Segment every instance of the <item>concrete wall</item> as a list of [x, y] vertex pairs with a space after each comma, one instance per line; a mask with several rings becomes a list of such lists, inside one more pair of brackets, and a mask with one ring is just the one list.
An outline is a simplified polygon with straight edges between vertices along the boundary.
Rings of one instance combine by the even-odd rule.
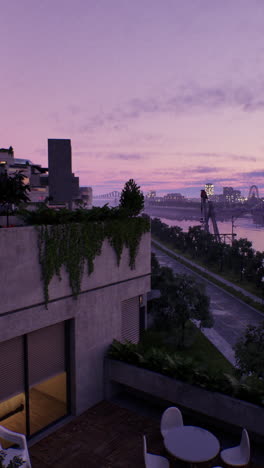
[[150, 234], [145, 234], [142, 238], [136, 261], [136, 268], [132, 271], [129, 266], [129, 255], [127, 249], [124, 250], [119, 268], [117, 265], [115, 253], [107, 241], [104, 242], [101, 256], [96, 258], [94, 272], [88, 277], [85, 271], [81, 288], [82, 292], [76, 300], [72, 298], [67, 275], [62, 271], [62, 281], [55, 277], [51, 282], [49, 290], [51, 301], [46, 309], [44, 304], [43, 287], [38, 257], [37, 234], [35, 227], [0, 229], [0, 278], [1, 290], [0, 313], [0, 341], [4, 341], [56, 323], [65, 320], [72, 319], [72, 368], [73, 410], [77, 415], [103, 398], [103, 360], [105, 351], [114, 338], [121, 339], [121, 302], [132, 297], [143, 295], [150, 289]]
[[[13, 215], [10, 215], [9, 218], [9, 227], [10, 225], [17, 226], [22, 226], [25, 224], [23, 220], [17, 216]], [[7, 222], [7, 218], [6, 215], [0, 215], [0, 226], [6, 226]]]
[[105, 385], [106, 397], [112, 396], [111, 393], [120, 390], [118, 384], [125, 385], [145, 393], [181, 406], [203, 414], [219, 421], [241, 428], [245, 427], [249, 431], [258, 436], [264, 437], [264, 428], [263, 424], [264, 416], [264, 408], [252, 404], [217, 392], [209, 391], [146, 369], [141, 368], [119, 361], [107, 359], [105, 365]]

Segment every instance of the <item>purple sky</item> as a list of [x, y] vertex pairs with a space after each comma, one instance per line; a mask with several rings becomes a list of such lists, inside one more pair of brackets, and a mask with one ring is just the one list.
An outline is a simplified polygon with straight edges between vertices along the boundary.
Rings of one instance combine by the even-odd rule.
[[247, 196], [250, 185], [256, 184], [264, 197], [263, 167], [264, 137], [264, 0], [10, 0], [1, 5], [0, 49], [1, 63], [1, 112], [0, 147], [14, 146], [15, 157], [26, 157], [45, 166], [47, 162], [47, 138], [72, 138], [73, 170], [80, 178], [80, 185], [92, 185], [95, 194], [121, 188], [129, 178], [134, 178], [144, 191], [152, 189], [162, 192], [177, 191], [198, 197], [204, 183], [213, 181], [219, 194], [225, 185], [237, 187]]

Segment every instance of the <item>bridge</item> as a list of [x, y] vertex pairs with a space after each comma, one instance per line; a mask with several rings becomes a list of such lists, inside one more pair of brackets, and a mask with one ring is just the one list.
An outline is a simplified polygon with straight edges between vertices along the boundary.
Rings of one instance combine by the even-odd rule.
[[94, 200], [95, 199], [101, 199], [112, 200], [119, 199], [121, 195], [121, 192], [117, 191], [113, 191], [105, 194], [95, 195], [93, 195]]

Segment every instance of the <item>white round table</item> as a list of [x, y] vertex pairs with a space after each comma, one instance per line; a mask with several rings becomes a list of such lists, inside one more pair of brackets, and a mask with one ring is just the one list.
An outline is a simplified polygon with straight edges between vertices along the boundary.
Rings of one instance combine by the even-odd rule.
[[185, 462], [194, 463], [205, 462], [211, 460], [219, 453], [220, 447], [218, 439], [211, 433], [205, 429], [193, 426], [182, 426], [169, 430], [164, 439], [164, 444], [168, 452], [175, 457]]

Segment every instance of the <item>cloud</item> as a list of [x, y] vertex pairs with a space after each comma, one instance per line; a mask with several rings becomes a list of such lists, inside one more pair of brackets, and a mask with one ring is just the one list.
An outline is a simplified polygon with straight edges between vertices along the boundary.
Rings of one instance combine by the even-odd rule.
[[257, 171], [252, 171], [246, 172], [242, 174], [244, 177], [255, 178], [253, 177], [259, 178], [257, 177], [263, 178], [264, 176], [264, 170], [255, 170]]
[[173, 112], [180, 113], [186, 112], [197, 109], [202, 110], [212, 110], [227, 107], [238, 108], [246, 112], [255, 111], [264, 109], [264, 93], [263, 86], [259, 85], [255, 87], [245, 86], [236, 87], [229, 84], [223, 84], [217, 87], [203, 87], [192, 83], [191, 85], [181, 88], [179, 92], [174, 96], [170, 97], [164, 104], [165, 109]]
[[[167, 97], [162, 97], [154, 96], [146, 98], [134, 98], [128, 101], [121, 106], [114, 108], [112, 111], [99, 114], [86, 119], [85, 123], [79, 125], [79, 132], [84, 133], [107, 126], [114, 130], [119, 130], [125, 127], [127, 122], [140, 119], [141, 117], [162, 114], [174, 114], [179, 115], [197, 112], [212, 111], [227, 108], [231, 108], [238, 109], [244, 112], [255, 112], [264, 110], [264, 87], [262, 83], [251, 85], [237, 86], [227, 83], [223, 83], [218, 86], [202, 86], [198, 84], [192, 83], [186, 86], [179, 86], [174, 93]], [[69, 110], [73, 114], [81, 114], [80, 109], [72, 105]]]
[[210, 153], [206, 152], [208, 153], [196, 152], [198, 153], [188, 153], [185, 155], [189, 155], [201, 157], [203, 156], [207, 158], [211, 158], [218, 159], [223, 158], [242, 161], [256, 162], [257, 159], [256, 156], [235, 154], [229, 153], [213, 153], [215, 152]]
[[116, 179], [112, 178], [114, 179], [110, 178], [112, 179], [106, 180], [108, 179], [104, 180], [105, 185], [106, 184], [115, 184], [119, 186], [123, 186], [124, 185], [126, 181], [123, 179]]
[[192, 172], [201, 174], [202, 173], [215, 173], [223, 170], [223, 168], [207, 167], [197, 167], [193, 169]]
[[81, 169], [79, 170], [74, 171], [75, 174], [96, 174], [99, 172], [95, 170], [85, 169]]
[[137, 160], [146, 159], [144, 158], [146, 157], [141, 154], [126, 154], [122, 153], [124, 154], [111, 154], [105, 157], [108, 158], [112, 159], [129, 160]]
[[75, 151], [74, 149], [73, 154], [73, 156], [76, 157], [88, 156], [89, 154], [89, 158], [91, 156], [89, 152], [90, 151]]
[[176, 168], [174, 167], [162, 169], [154, 169], [151, 173], [156, 175], [165, 176], [182, 177], [191, 178], [189, 177], [194, 178], [196, 174], [200, 178], [200, 174], [215, 173], [221, 172], [225, 171], [225, 168], [221, 167], [219, 167], [197, 166], [198, 167], [192, 166], [193, 167], [187, 166], [189, 167], [184, 167]]

